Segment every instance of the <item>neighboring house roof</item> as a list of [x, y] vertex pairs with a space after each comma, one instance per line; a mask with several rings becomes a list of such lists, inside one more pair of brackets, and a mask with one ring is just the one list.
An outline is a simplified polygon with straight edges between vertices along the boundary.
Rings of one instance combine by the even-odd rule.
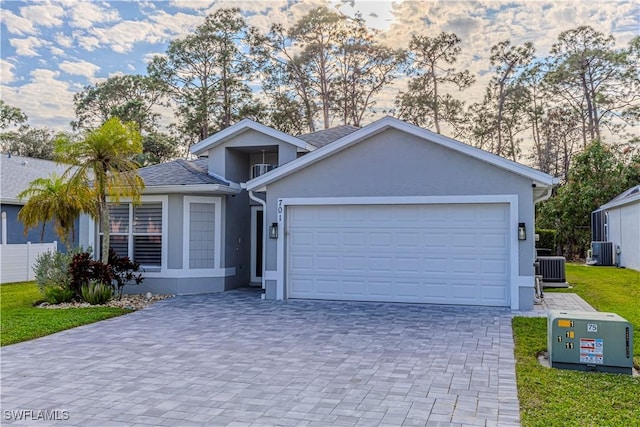
[[240, 191], [229, 183], [208, 173], [208, 161], [206, 158], [189, 161], [180, 159], [169, 162], [145, 167], [138, 169], [138, 173], [145, 183], [145, 193], [173, 192], [190, 190], [193, 191], [215, 191], [233, 193]]
[[348, 134], [335, 142], [318, 149], [276, 169], [247, 182], [246, 187], [248, 191], [263, 191], [267, 185], [285, 177], [303, 168], [350, 147], [368, 138], [391, 128], [422, 138], [437, 144], [532, 180], [536, 187], [533, 192], [537, 192], [536, 200], [542, 200], [551, 193], [545, 190], [551, 188], [560, 181], [547, 174], [453, 139], [427, 130], [392, 117], [387, 116], [354, 132]]
[[242, 121], [216, 133], [192, 146], [190, 151], [195, 155], [204, 155], [208, 150], [233, 138], [247, 131], [252, 130], [262, 133], [282, 141], [293, 145], [302, 150], [309, 151], [313, 151], [316, 147], [300, 139], [277, 130], [266, 126], [248, 119], [243, 119]]
[[636, 202], [640, 202], [640, 184], [625, 191], [617, 196], [607, 203], [601, 206], [598, 210], [609, 209]]
[[322, 147], [354, 132], [361, 128], [350, 125], [342, 125], [336, 127], [307, 134], [296, 136], [300, 139], [318, 148]]
[[57, 163], [53, 161], [39, 159], [35, 158], [3, 154], [0, 154], [0, 202], [8, 204], [24, 204], [27, 200], [19, 200], [17, 196], [23, 191], [28, 188], [30, 183], [36, 179], [41, 178], [47, 178], [54, 173], [61, 177], [70, 165]]

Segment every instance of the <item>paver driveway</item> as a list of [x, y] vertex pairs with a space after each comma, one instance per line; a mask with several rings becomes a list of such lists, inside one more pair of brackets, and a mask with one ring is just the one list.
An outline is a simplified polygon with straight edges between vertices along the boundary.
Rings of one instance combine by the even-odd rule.
[[[178, 297], [128, 315], [1, 349], [2, 424], [102, 426], [161, 425], [319, 425], [519, 425], [519, 411], [516, 389], [510, 312], [506, 309], [394, 304], [290, 301], [262, 301], [254, 291], [236, 291], [220, 294]], [[69, 419], [52, 422], [35, 419], [49, 416]], [[30, 421], [16, 421], [21, 415]]]

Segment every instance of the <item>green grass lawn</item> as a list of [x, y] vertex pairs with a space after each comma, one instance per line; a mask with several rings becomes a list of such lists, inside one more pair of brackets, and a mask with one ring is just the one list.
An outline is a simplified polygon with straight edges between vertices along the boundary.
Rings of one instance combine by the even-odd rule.
[[[546, 318], [517, 318], [513, 320], [514, 330], [517, 380], [523, 426], [640, 426], [640, 378], [623, 375], [591, 373], [545, 368], [538, 363], [536, 354], [547, 349]], [[640, 272], [629, 270], [604, 267], [592, 267], [568, 264], [566, 269], [568, 281], [574, 288], [552, 291], [557, 292], [575, 292], [599, 311], [617, 313], [634, 325], [634, 360], [637, 365], [640, 360]]]
[[61, 309], [46, 309], [35, 307], [33, 303], [42, 299], [39, 289], [34, 282], [17, 283], [0, 285], [0, 346], [8, 345], [40, 337], [64, 330], [121, 315], [130, 312], [130, 310], [106, 307], [77, 308]]

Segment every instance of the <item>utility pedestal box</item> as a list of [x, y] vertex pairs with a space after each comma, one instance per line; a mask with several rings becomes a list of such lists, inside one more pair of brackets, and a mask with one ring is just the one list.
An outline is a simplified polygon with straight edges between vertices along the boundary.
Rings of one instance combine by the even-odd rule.
[[632, 374], [633, 364], [633, 332], [632, 325], [617, 314], [611, 313], [551, 310], [548, 315], [548, 354], [551, 367], [584, 371], [594, 371], [627, 374]]

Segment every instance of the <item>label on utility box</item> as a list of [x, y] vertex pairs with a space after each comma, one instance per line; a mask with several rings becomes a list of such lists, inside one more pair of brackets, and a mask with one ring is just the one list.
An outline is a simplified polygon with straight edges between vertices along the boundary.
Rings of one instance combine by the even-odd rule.
[[580, 338], [580, 362], [590, 364], [603, 364], [603, 354], [604, 346], [603, 339], [584, 338]]

